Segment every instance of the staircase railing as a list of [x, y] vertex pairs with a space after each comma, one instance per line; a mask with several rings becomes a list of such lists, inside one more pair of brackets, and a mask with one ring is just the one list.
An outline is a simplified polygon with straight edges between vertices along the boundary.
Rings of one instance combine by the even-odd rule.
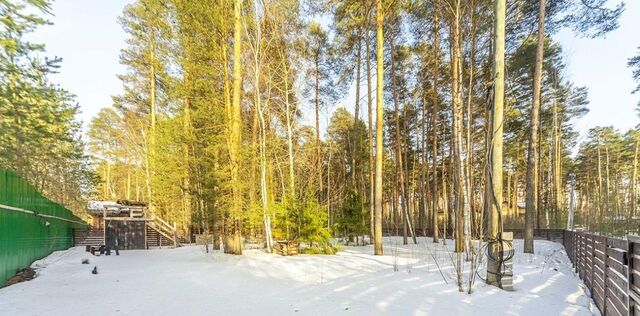
[[173, 242], [175, 248], [177, 246], [178, 240], [177, 235], [177, 231], [175, 223], [172, 225], [165, 221], [161, 218], [152, 213], [149, 213], [151, 221], [148, 222], [149, 226], [155, 230], [160, 234], [169, 240]]

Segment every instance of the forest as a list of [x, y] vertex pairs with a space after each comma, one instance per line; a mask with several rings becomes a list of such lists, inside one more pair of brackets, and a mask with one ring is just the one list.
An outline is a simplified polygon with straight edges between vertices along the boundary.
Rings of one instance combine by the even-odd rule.
[[[74, 94], [49, 79], [59, 70], [60, 58], [47, 58], [44, 45], [30, 42], [26, 35], [48, 23], [52, 3], [48, 0], [0, 1], [0, 165], [21, 175], [46, 195], [82, 216], [87, 199], [148, 201], [152, 211], [175, 223], [182, 234], [213, 233], [216, 249], [223, 243], [225, 252], [241, 254], [244, 241], [262, 243], [269, 252], [275, 240], [300, 240], [309, 246], [308, 252], [331, 254], [337, 250], [331, 239], [340, 237], [353, 244], [375, 244], [375, 254], [383, 254], [381, 235], [402, 235], [404, 243], [416, 242], [416, 236], [455, 239], [460, 253], [470, 239], [491, 238], [505, 228], [526, 228], [525, 251], [533, 252], [533, 229], [574, 227], [609, 235], [638, 234], [638, 163], [640, 128], [620, 131], [612, 126], [595, 127], [581, 137], [574, 123], [589, 111], [588, 88], [575, 85], [565, 74], [562, 45], [553, 36], [566, 28], [578, 37], [597, 38], [615, 30], [626, 5], [616, 0], [495, 0], [339, 0], [137, 0], [126, 6], [119, 20], [128, 37], [119, 57], [126, 70], [118, 76], [124, 89], [90, 121], [84, 134]], [[640, 46], [637, 56], [629, 56], [628, 66], [640, 89]]]

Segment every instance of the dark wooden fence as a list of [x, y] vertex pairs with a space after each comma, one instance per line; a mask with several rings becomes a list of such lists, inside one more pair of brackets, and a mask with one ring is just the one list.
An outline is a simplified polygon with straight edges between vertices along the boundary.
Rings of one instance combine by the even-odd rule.
[[[597, 307], [604, 316], [615, 315], [640, 316], [640, 237], [628, 235], [626, 239], [612, 238], [586, 233], [569, 231], [560, 229], [535, 229], [534, 234], [534, 240], [549, 240], [563, 244], [575, 270], [588, 288]], [[523, 229], [504, 229], [508, 232], [513, 232], [515, 239], [523, 239]], [[401, 235], [402, 230], [389, 229], [384, 230], [385, 236]]]
[[564, 231], [564, 244], [567, 254], [580, 278], [589, 289], [597, 306], [604, 316], [613, 315], [623, 315], [640, 316], [640, 237], [628, 236], [627, 240], [612, 238], [580, 232]]

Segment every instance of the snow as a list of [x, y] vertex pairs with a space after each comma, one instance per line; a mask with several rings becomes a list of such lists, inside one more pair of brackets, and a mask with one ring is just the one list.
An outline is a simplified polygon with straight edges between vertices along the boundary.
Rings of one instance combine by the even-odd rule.
[[[206, 254], [202, 246], [188, 246], [174, 249], [137, 250], [121, 251], [119, 256], [92, 256], [79, 247], [57, 252], [33, 264], [39, 275], [33, 280], [0, 289], [0, 315], [294, 315], [561, 315], [591, 315], [598, 312], [585, 287], [575, 274], [562, 246], [550, 241], [535, 241], [536, 254], [522, 254], [522, 240], [515, 240], [514, 275], [514, 291], [508, 292], [486, 284], [478, 278], [472, 295], [458, 291], [452, 265], [451, 240], [448, 247], [420, 238], [417, 245], [402, 246], [400, 238], [385, 238], [385, 256], [373, 256], [373, 246], [346, 247], [336, 255], [301, 255], [288, 258], [251, 249], [242, 256], [227, 255], [217, 252]], [[85, 257], [91, 261], [89, 265], [80, 264]], [[90, 274], [94, 266], [99, 270], [97, 275]]]

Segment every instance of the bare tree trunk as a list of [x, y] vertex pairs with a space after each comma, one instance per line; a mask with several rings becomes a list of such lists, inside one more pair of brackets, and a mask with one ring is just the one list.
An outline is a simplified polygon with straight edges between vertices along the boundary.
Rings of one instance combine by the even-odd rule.
[[293, 128], [292, 111], [289, 96], [290, 91], [289, 82], [289, 76], [290, 72], [287, 71], [284, 82], [285, 86], [285, 97], [286, 113], [287, 135], [288, 155], [289, 167], [288, 165], [289, 173], [289, 198], [292, 203], [295, 199], [295, 183], [294, 162], [293, 139]]
[[438, 102], [437, 85], [439, 78], [438, 74], [439, 60], [438, 56], [440, 52], [439, 44], [439, 17], [438, 13], [439, 7], [439, 0], [435, 0], [435, 5], [433, 19], [434, 38], [433, 47], [434, 65], [432, 71], [433, 82], [432, 87], [432, 131], [432, 174], [432, 204], [433, 222], [432, 226], [433, 234], [433, 243], [439, 243], [438, 210], [438, 164], [437, 160], [438, 152]]
[[[489, 206], [490, 204], [490, 208], [487, 213], [488, 219], [488, 234], [490, 238], [497, 239], [502, 231], [502, 192], [503, 188], [502, 183], [503, 179], [502, 174], [503, 162], [503, 123], [504, 91], [505, 63], [504, 59], [505, 53], [505, 26], [506, 4], [506, 0], [496, 0], [494, 6], [495, 17], [494, 22], [495, 39], [494, 44], [494, 62], [493, 66], [494, 90], [493, 106], [492, 111], [491, 145], [490, 149], [491, 155], [489, 178], [489, 183], [491, 190]], [[498, 260], [488, 260], [487, 267], [487, 282], [490, 284], [496, 284], [499, 271], [501, 267]]]
[[533, 215], [539, 212], [538, 207], [538, 200], [537, 184], [539, 170], [538, 161], [538, 152], [536, 147], [538, 139], [539, 118], [541, 91], [542, 68], [544, 57], [544, 25], [546, 4], [546, 0], [539, 0], [539, 7], [538, 34], [537, 40], [536, 61], [534, 74], [533, 89], [533, 98], [531, 114], [528, 156], [528, 165], [526, 179], [526, 201], [525, 220], [524, 253], [534, 253], [533, 232]]
[[189, 100], [186, 100], [184, 110], [184, 130], [186, 137], [185, 141], [183, 144], [183, 156], [184, 163], [183, 170], [183, 178], [184, 206], [183, 221], [182, 225], [188, 230], [188, 225], [191, 220], [192, 216], [191, 174], [190, 155], [191, 157], [190, 148], [190, 140], [192, 136], [191, 131], [190, 104]]
[[[446, 245], [448, 236], [447, 233], [449, 226], [449, 194], [450, 196], [447, 186], [447, 175], [448, 175], [445, 163], [445, 150], [443, 145], [441, 148], [442, 164], [441, 163], [442, 172], [442, 186], [443, 208], [444, 213], [443, 216], [443, 244]], [[444, 131], [445, 128], [443, 123], [442, 126], [442, 131], [443, 139], [445, 134]]]
[[241, 232], [240, 221], [242, 214], [242, 197], [240, 175], [240, 149], [242, 137], [241, 103], [242, 91], [242, 68], [241, 61], [242, 49], [241, 0], [234, 0], [234, 52], [233, 75], [233, 97], [230, 111], [229, 124], [229, 154], [231, 169], [232, 200], [230, 213], [231, 217], [229, 223], [232, 236], [225, 237], [225, 253], [238, 254], [242, 254]]
[[[230, 130], [232, 119], [232, 97], [230, 77], [227, 65], [229, 65], [229, 58], [227, 50], [228, 35], [226, 31], [227, 27], [222, 27], [222, 38], [220, 39], [221, 53], [221, 58], [225, 67], [223, 67], [223, 91], [227, 128], [227, 146], [230, 153], [231, 149], [231, 135]], [[226, 242], [227, 228], [229, 220], [226, 219], [229, 215], [229, 212], [225, 210], [214, 213], [214, 221], [213, 225], [214, 235], [213, 249], [220, 249], [220, 240], [222, 239], [223, 244]], [[220, 0], [220, 6], [224, 8], [226, 5], [226, 0]], [[215, 151], [214, 155], [218, 156], [222, 153]], [[223, 25], [227, 22], [224, 19], [220, 21]]]
[[598, 136], [597, 154], [598, 162], [597, 173], [598, 171], [598, 202], [599, 200], [598, 207], [598, 213], [597, 217], [601, 220], [604, 214], [603, 213], [604, 207], [603, 200], [603, 189], [602, 176], [601, 157], [600, 140], [600, 136]]
[[452, 128], [451, 143], [453, 148], [452, 152], [453, 174], [453, 187], [455, 222], [455, 234], [456, 270], [457, 282], [459, 291], [463, 292], [462, 279], [462, 254], [465, 250], [469, 236], [469, 215], [468, 194], [466, 185], [466, 175], [462, 153], [463, 144], [462, 129], [462, 122], [463, 116], [462, 105], [461, 70], [461, 42], [460, 25], [461, 5], [460, 1], [457, 1], [452, 9], [451, 34], [451, 60], [452, 82]]
[[155, 211], [152, 195], [152, 183], [153, 167], [155, 160], [156, 138], [156, 81], [155, 58], [155, 33], [152, 28], [150, 33], [149, 54], [150, 54], [149, 61], [150, 68], [149, 75], [149, 80], [150, 88], [149, 86], [150, 108], [150, 121], [149, 140], [147, 144], [147, 151], [145, 167], [145, 179], [147, 191], [147, 197], [150, 211]]
[[606, 182], [605, 193], [606, 206], [605, 210], [610, 214], [611, 208], [611, 191], [610, 178], [609, 165], [610, 163], [608, 145], [605, 139], [604, 149], [605, 147], [605, 171], [606, 179], [605, 177]]
[[319, 115], [319, 52], [316, 52], [314, 61], [315, 63], [315, 117], [316, 139], [316, 166], [317, 178], [319, 182], [319, 196], [321, 200], [323, 189], [322, 167], [321, 144], [320, 136]]
[[634, 156], [631, 184], [631, 207], [630, 216], [633, 217], [636, 215], [637, 191], [637, 175], [639, 144], [639, 140], [637, 136], [636, 137]]
[[[553, 178], [554, 186], [554, 206], [556, 221], [556, 225], [558, 225], [558, 214], [563, 208], [563, 198], [562, 175], [561, 166], [562, 150], [560, 136], [561, 138], [560, 132], [561, 134], [560, 126], [558, 108], [555, 95], [556, 91], [555, 82], [554, 84], [553, 109], [553, 133], [554, 155], [554, 168], [553, 172], [554, 180]], [[554, 79], [554, 81], [558, 79]]]
[[395, 129], [395, 152], [396, 166], [395, 170], [398, 177], [398, 183], [400, 190], [400, 197], [398, 200], [398, 209], [401, 209], [403, 214], [403, 244], [408, 244], [408, 224], [409, 218], [407, 206], [408, 205], [407, 196], [407, 191], [405, 179], [405, 171], [403, 166], [402, 143], [400, 136], [400, 124], [398, 100], [397, 92], [395, 66], [395, 60], [394, 55], [395, 51], [394, 46], [395, 44], [393, 32], [390, 35], [390, 54], [391, 74], [393, 101], [394, 105]]
[[355, 105], [354, 114], [353, 133], [353, 137], [351, 153], [351, 164], [352, 172], [351, 170], [352, 182], [353, 186], [357, 192], [358, 184], [357, 186], [356, 165], [356, 156], [358, 152], [357, 148], [360, 143], [358, 130], [360, 102], [360, 92], [361, 70], [361, 29], [359, 26], [357, 33], [357, 45], [356, 78]]
[[384, 16], [382, 0], [376, 0], [377, 31], [376, 36], [377, 49], [376, 53], [377, 63], [377, 69], [376, 76], [377, 80], [376, 91], [376, 163], [375, 186], [375, 255], [383, 255], [382, 238], [382, 207], [383, 201], [382, 197], [383, 155], [383, 140], [384, 118], [383, 87], [384, 89], [384, 56], [383, 47], [384, 49], [383, 34]]
[[[189, 98], [191, 87], [191, 77], [188, 71], [184, 75], [185, 88], [187, 91], [184, 102], [183, 117], [183, 129], [184, 137], [182, 146], [183, 148], [183, 200], [184, 198], [183, 204], [182, 225], [188, 232], [188, 226], [192, 218], [191, 173], [190, 154], [192, 133], [191, 128], [191, 106]], [[189, 54], [190, 48], [190, 38], [185, 36], [184, 41], [186, 54]], [[185, 63], [189, 63], [189, 55], [186, 55], [185, 58]]]
[[460, 60], [460, 27], [459, 22], [460, 16], [460, 4], [458, 0], [453, 9], [451, 25], [451, 51], [452, 91], [452, 109], [451, 116], [452, 118], [451, 135], [453, 174], [452, 172], [454, 204], [453, 207], [456, 220], [456, 231], [455, 249], [456, 253], [462, 253], [464, 250], [464, 243], [463, 239], [464, 233], [463, 229], [464, 225], [462, 198], [462, 193], [463, 189], [462, 182], [463, 173], [461, 163], [462, 159], [461, 154], [461, 119], [461, 91], [459, 66]]
[[126, 163], [127, 167], [127, 172], [126, 191], [126, 196], [127, 200], [130, 200], [131, 198], [131, 167], [129, 162], [128, 159]]
[[547, 156], [548, 160], [546, 167], [547, 167], [547, 174], [545, 186], [546, 190], [545, 191], [545, 203], [544, 207], [545, 215], [545, 228], [548, 229], [550, 228], [549, 206], [551, 198], [552, 190], [551, 186], [552, 174], [552, 151], [551, 147], [552, 139], [550, 134], [548, 142], [548, 152]]
[[513, 188], [512, 192], [513, 192], [511, 205], [512, 209], [511, 211], [514, 215], [515, 217], [519, 217], [518, 211], [519, 213], [518, 203], [519, 189], [518, 185], [519, 179], [519, 173], [518, 164], [520, 157], [519, 155], [520, 151], [519, 149], [517, 155], [516, 153], [516, 158], [513, 178], [512, 185], [513, 183]]
[[475, 69], [476, 39], [475, 9], [476, 10], [475, 1], [471, 0], [471, 13], [470, 17], [471, 29], [471, 38], [469, 58], [470, 60], [470, 65], [468, 70], [469, 74], [468, 92], [466, 112], [466, 167], [466, 186], [469, 218], [469, 222], [465, 222], [465, 227], [469, 227], [467, 233], [470, 239], [472, 237], [473, 229], [473, 224], [475, 221], [475, 211], [473, 195], [474, 190], [473, 171], [472, 165], [473, 163], [473, 147], [472, 132], [474, 119], [472, 109], [472, 102], [474, 93], [475, 81], [474, 73]]
[[368, 122], [369, 158], [369, 201], [370, 223], [370, 234], [371, 242], [375, 243], [375, 224], [374, 215], [375, 201], [374, 158], [374, 146], [373, 123], [373, 102], [371, 77], [372, 79], [371, 66], [370, 41], [369, 22], [369, 15], [371, 11], [371, 7], [367, 12], [366, 19], [365, 35], [366, 57], [367, 87]]
[[[272, 247], [271, 224], [268, 208], [269, 209], [267, 178], [267, 167], [266, 126], [265, 113], [266, 103], [263, 107], [260, 75], [262, 72], [261, 61], [262, 39], [261, 26], [259, 23], [255, 28], [256, 32], [253, 45], [254, 69], [254, 100], [259, 120], [259, 150], [260, 172], [260, 184], [261, 200], [263, 215], [263, 221], [265, 232], [265, 243], [267, 248], [267, 252], [271, 253]], [[259, 21], [259, 17], [256, 10], [256, 20]], [[267, 103], [269, 99], [269, 95], [266, 96]]]

